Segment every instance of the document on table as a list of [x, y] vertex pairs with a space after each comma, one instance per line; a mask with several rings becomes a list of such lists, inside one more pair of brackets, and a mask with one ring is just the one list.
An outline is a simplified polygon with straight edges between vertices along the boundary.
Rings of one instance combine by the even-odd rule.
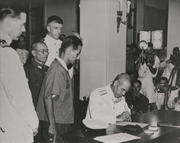
[[124, 122], [118, 122], [114, 124], [123, 126], [128, 125], [138, 125], [142, 128], [146, 127], [147, 125], [148, 127], [148, 124], [135, 122], [126, 122], [122, 121]]
[[139, 139], [140, 139], [140, 137], [128, 134], [129, 133], [118, 133], [116, 134], [108, 135], [96, 137], [93, 139], [104, 143], [119, 143], [132, 140]]

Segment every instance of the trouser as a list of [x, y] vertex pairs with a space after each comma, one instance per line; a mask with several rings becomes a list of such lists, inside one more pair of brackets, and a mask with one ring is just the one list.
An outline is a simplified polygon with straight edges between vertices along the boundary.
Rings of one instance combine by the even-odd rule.
[[[72, 124], [64, 124], [56, 123], [56, 130], [57, 134], [56, 141], [58, 143], [63, 143], [64, 142], [61, 137], [61, 133], [62, 134], [66, 133], [72, 130], [71, 125]], [[44, 142], [49, 142], [49, 135], [48, 131], [49, 127], [49, 122], [43, 122], [42, 125], [42, 134], [43, 138], [42, 136]]]

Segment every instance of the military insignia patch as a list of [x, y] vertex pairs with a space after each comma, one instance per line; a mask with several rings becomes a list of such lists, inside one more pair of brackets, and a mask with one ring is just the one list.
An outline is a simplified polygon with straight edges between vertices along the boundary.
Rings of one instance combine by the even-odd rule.
[[105, 90], [100, 90], [99, 92], [101, 96], [107, 94], [107, 91]]

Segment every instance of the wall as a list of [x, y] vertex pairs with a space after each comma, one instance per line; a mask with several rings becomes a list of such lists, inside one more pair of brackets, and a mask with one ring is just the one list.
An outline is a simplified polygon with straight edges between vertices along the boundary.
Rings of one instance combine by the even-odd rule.
[[167, 46], [167, 16], [167, 8], [168, 0], [136, 0], [137, 5], [136, 10], [137, 14], [136, 15], [136, 42], [139, 42], [139, 32], [144, 30], [147, 31], [159, 30], [163, 30], [163, 46]]
[[[83, 47], [80, 59], [81, 59], [80, 72], [80, 98], [82, 99], [83, 96], [89, 96], [90, 92], [95, 89], [99, 87], [103, 86], [112, 81], [116, 75], [120, 73], [125, 71], [125, 60], [126, 38], [126, 25], [120, 25], [120, 31], [118, 34], [117, 31], [116, 19], [117, 17], [117, 10], [119, 9], [117, 0], [80, 0], [80, 34], [83, 39]], [[125, 20], [125, 13], [123, 16], [123, 20]], [[125, 12], [125, 6], [124, 8], [124, 14]]]
[[180, 48], [180, 15], [179, 17], [180, 13], [180, 0], [169, 0], [169, 6], [168, 23], [168, 34], [167, 39], [168, 37], [167, 51], [167, 55], [171, 54], [174, 47], [177, 46]]
[[72, 33], [72, 30], [78, 31], [79, 30], [78, 27], [79, 22], [78, 15], [78, 6], [79, 0], [45, 0], [44, 7], [44, 27], [46, 24], [46, 22], [49, 16], [54, 15], [60, 16], [63, 20], [64, 24], [63, 23], [63, 28], [62, 33], [66, 35], [68, 35]]

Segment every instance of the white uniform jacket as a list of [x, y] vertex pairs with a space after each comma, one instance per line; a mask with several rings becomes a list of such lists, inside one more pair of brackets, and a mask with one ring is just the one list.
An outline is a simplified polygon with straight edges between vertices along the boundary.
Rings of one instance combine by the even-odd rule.
[[[33, 141], [33, 131], [37, 131], [39, 121], [33, 105], [30, 89], [29, 89], [23, 66], [15, 50], [10, 47], [6, 47], [2, 48], [0, 45], [0, 130], [0, 143], [32, 143]], [[11, 41], [9, 36], [4, 33], [0, 32], [0, 39], [2, 39], [6, 40], [7, 44], [9, 45]]]
[[46, 65], [49, 67], [51, 65], [52, 61], [54, 61], [55, 58], [59, 57], [59, 50], [61, 47], [62, 40], [61, 42], [61, 40], [57, 40], [51, 37], [47, 34], [45, 38], [44, 37], [44, 41], [46, 44], [48, 48], [49, 52], [49, 54], [47, 60], [45, 64]]
[[100, 88], [97, 89], [92, 92], [89, 98], [89, 103], [86, 115], [86, 119], [90, 119], [89, 118], [101, 120], [108, 123], [112, 123], [112, 124], [116, 122], [116, 116], [120, 115], [121, 113], [125, 111], [129, 111], [130, 113], [130, 109], [129, 109], [127, 104], [125, 101], [124, 97], [122, 97], [122, 100], [116, 103], [114, 102], [115, 100], [115, 98], [110, 86], [111, 85], [107, 85], [107, 86]]

